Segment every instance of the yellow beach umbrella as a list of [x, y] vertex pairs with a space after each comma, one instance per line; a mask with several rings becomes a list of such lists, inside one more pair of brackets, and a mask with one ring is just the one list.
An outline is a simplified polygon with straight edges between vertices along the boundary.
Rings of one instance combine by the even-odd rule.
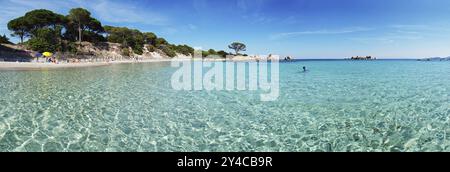
[[45, 52], [42, 54], [46, 57], [50, 57], [54, 54], [50, 52], [49, 52]]

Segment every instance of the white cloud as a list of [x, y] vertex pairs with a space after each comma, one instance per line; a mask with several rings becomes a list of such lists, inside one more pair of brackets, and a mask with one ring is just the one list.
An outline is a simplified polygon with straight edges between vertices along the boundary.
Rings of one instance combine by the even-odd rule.
[[243, 18], [247, 20], [252, 24], [267, 24], [272, 22], [276, 20], [270, 17], [265, 16], [264, 14], [258, 13], [253, 13], [255, 14], [247, 15], [243, 16]]
[[265, 0], [237, 0], [236, 3], [236, 11], [239, 12], [242, 17], [242, 19], [246, 20], [251, 24], [267, 24], [272, 22], [276, 20], [276, 19], [267, 15], [267, 11], [263, 11], [263, 9], [267, 3], [269, 1]]
[[[135, 23], [151, 25], [166, 25], [168, 20], [165, 16], [152, 12], [148, 9], [146, 10], [138, 9], [138, 7], [129, 4], [116, 3], [112, 3], [112, 1], [101, 0], [97, 0], [96, 2], [89, 1], [89, 3], [85, 3], [86, 7], [91, 9], [94, 13], [98, 15], [98, 17], [104, 21], [115, 23]], [[88, 1], [83, 1], [86, 2]]]
[[441, 39], [445, 36], [446, 38], [449, 32], [450, 34], [450, 23], [431, 23], [433, 24], [421, 25], [393, 25], [389, 27], [393, 29], [394, 29], [399, 33], [405, 35], [416, 36], [429, 37], [433, 37]]
[[349, 40], [358, 42], [359, 43], [369, 44], [378, 43], [385, 44], [398, 43], [402, 41], [411, 41], [423, 39], [424, 37], [420, 35], [413, 33], [415, 34], [407, 33], [395, 32], [393, 33], [389, 33], [379, 36], [364, 37], [360, 37], [348, 38]]
[[274, 34], [270, 36], [270, 39], [275, 40], [279, 39], [295, 37], [305, 35], [328, 35], [345, 34], [359, 32], [374, 30], [372, 28], [358, 27], [354, 27], [356, 28], [351, 28], [332, 30], [322, 30], [306, 31], [290, 32], [280, 33]]
[[409, 25], [401, 24], [397, 24], [395, 25], [391, 25], [388, 27], [399, 29], [425, 29], [428, 27], [425, 25], [415, 25], [407, 24]]

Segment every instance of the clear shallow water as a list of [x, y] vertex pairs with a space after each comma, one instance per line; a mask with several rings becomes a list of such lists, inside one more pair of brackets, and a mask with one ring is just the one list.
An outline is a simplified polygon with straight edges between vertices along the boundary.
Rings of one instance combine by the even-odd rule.
[[[300, 62], [280, 64], [280, 82], [281, 91], [279, 100], [274, 102], [259, 102], [259, 93], [247, 91], [176, 91], [171, 89], [170, 77], [175, 70], [167, 63], [117, 65], [113, 66], [92, 68], [42, 71], [0, 71], [0, 151], [450, 151], [450, 62], [386, 61], [355, 62], [347, 61], [300, 61]], [[299, 73], [301, 66], [306, 66], [311, 70], [307, 73]]]

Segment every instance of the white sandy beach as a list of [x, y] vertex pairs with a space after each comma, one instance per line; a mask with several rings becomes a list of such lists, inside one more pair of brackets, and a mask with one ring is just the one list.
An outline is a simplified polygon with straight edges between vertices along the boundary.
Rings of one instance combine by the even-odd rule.
[[56, 64], [54, 63], [32, 62], [0, 62], [0, 70], [31, 70], [52, 69], [73, 68], [88, 67], [92, 67], [105, 66], [117, 64], [141, 63], [163, 62], [178, 61], [199, 61], [212, 62], [229, 61], [242, 62], [255, 61], [255, 59], [249, 58], [237, 57], [239, 58], [228, 59], [224, 59], [204, 58], [206, 59], [198, 58], [185, 58], [163, 59], [150, 59], [135, 61], [137, 60], [123, 60], [119, 61], [101, 62], [91, 62], [69, 63], [60, 63]]
[[171, 59], [153, 59], [151, 60], [147, 60], [135, 61], [131, 60], [127, 61], [122, 61], [100, 62], [93, 62], [71, 63], [62, 63], [58, 64], [52, 63], [48, 63], [28, 62], [0, 62], [0, 70], [30, 70], [51, 69], [72, 68], [87, 67], [91, 67], [106, 66], [116, 64], [138, 63], [164, 62], [171, 61]]

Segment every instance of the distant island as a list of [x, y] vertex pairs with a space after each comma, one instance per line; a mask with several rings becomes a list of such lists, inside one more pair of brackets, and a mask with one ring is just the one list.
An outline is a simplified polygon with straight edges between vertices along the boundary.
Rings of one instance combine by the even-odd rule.
[[349, 58], [349, 60], [376, 60], [376, 57], [368, 56], [357, 56]]
[[433, 57], [421, 59], [417, 60], [419, 61], [450, 61], [450, 56], [448, 57], [443, 58], [441, 57]]

